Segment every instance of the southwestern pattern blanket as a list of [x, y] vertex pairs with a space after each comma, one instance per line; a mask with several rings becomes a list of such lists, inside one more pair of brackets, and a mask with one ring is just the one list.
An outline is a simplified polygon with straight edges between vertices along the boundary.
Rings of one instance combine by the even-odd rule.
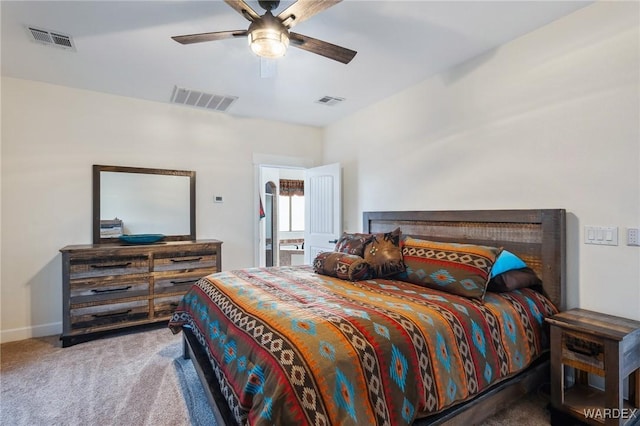
[[201, 279], [185, 296], [168, 324], [176, 334], [184, 326], [190, 327], [207, 352], [228, 403], [239, 424], [264, 425], [408, 425], [418, 417], [439, 412], [458, 402], [468, 400], [491, 385], [509, 377], [525, 368], [548, 348], [548, 337], [543, 318], [558, 312], [552, 303], [540, 293], [528, 288], [505, 293], [487, 293], [483, 302], [400, 281], [384, 279], [352, 282], [317, 274], [308, 266], [272, 268], [255, 268], [217, 273]]

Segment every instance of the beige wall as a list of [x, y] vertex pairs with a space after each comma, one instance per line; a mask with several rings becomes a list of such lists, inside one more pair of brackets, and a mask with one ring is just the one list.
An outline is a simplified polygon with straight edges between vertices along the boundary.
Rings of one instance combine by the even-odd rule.
[[[197, 186], [197, 238], [217, 238], [224, 242], [222, 264], [225, 270], [254, 265], [254, 233], [258, 221], [255, 158], [296, 158], [311, 165], [318, 164], [321, 157], [322, 131], [318, 128], [247, 119], [235, 119], [228, 115], [169, 104], [149, 102], [9, 78], [2, 78], [2, 179], [1, 340], [6, 341], [61, 332], [61, 258], [58, 250], [68, 244], [91, 243], [91, 165], [99, 164], [195, 170]], [[222, 195], [225, 201], [221, 204], [213, 203], [213, 195]]]
[[[325, 129], [324, 162], [342, 161], [344, 168], [345, 229], [361, 229], [361, 212], [370, 210], [542, 208], [565, 208], [568, 213], [568, 305], [640, 319], [640, 247], [626, 247], [626, 227], [640, 227], [640, 213], [639, 2], [600, 2], [579, 11], [349, 117]], [[619, 226], [620, 245], [615, 247], [584, 245], [584, 225]]]

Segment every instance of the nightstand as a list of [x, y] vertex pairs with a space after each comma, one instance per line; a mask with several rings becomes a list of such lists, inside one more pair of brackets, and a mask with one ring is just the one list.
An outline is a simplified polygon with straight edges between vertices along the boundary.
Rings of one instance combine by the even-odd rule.
[[[640, 322], [581, 309], [573, 309], [546, 319], [551, 328], [551, 425], [568, 425], [567, 417], [592, 425], [640, 425]], [[594, 374], [604, 378], [605, 388], [604, 392], [589, 385], [588, 374]], [[565, 366], [574, 368], [574, 385], [565, 389]], [[623, 380], [629, 377], [629, 399], [623, 399]]]

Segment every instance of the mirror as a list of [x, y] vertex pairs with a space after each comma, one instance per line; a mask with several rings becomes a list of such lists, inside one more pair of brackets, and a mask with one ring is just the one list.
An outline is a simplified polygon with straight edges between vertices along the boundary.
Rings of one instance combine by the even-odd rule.
[[93, 169], [93, 244], [118, 242], [118, 237], [123, 234], [133, 235], [142, 234], [164, 234], [166, 241], [195, 240], [195, 171], [190, 171], [95, 165]]

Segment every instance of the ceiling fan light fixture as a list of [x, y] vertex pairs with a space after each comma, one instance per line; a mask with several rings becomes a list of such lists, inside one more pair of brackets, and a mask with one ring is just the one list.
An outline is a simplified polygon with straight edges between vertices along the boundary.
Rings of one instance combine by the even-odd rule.
[[289, 34], [287, 29], [277, 18], [273, 16], [270, 10], [267, 10], [265, 14], [259, 19], [252, 22], [248, 30], [248, 40], [251, 50], [257, 55], [262, 57], [274, 59], [284, 56], [289, 45]]
[[248, 35], [249, 44], [252, 50], [256, 55], [267, 58], [278, 58], [284, 56], [289, 45], [289, 38], [287, 32], [271, 28], [258, 28], [251, 31]]

